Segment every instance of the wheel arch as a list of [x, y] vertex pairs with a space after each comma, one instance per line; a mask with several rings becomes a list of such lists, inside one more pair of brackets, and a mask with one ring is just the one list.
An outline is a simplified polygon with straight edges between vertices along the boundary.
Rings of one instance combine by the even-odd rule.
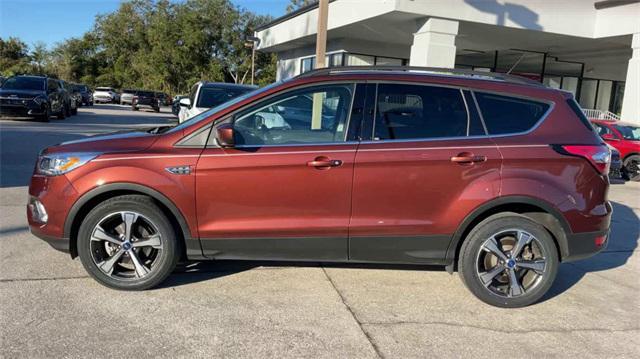
[[64, 237], [70, 240], [69, 248], [72, 258], [77, 257], [77, 235], [82, 222], [91, 209], [103, 201], [107, 199], [122, 195], [131, 194], [138, 194], [145, 195], [152, 198], [169, 219], [176, 232], [184, 244], [182, 256], [197, 257], [202, 256], [199, 240], [193, 238], [191, 232], [183, 214], [179, 209], [171, 200], [161, 193], [153, 189], [142, 185], [131, 183], [111, 183], [100, 186], [89, 191], [82, 195], [73, 205], [67, 215], [64, 226]]
[[629, 157], [634, 156], [640, 156], [640, 152], [631, 152], [629, 153], [623, 158], [622, 159], [623, 162], [629, 158]]
[[479, 206], [465, 217], [452, 237], [451, 242], [447, 250], [446, 258], [449, 265], [447, 269], [454, 270], [457, 263], [459, 252], [466, 237], [471, 230], [479, 223], [488, 217], [495, 214], [505, 212], [511, 212], [523, 215], [542, 225], [552, 236], [555, 242], [560, 260], [569, 254], [568, 245], [567, 234], [572, 233], [569, 224], [561, 213], [551, 204], [545, 201], [531, 197], [525, 196], [505, 196], [487, 202]]

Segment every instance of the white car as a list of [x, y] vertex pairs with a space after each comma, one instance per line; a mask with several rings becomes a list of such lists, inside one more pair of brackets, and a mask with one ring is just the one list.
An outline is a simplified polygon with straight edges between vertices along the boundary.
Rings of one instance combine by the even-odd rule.
[[189, 97], [181, 99], [179, 103], [180, 109], [178, 114], [179, 122], [183, 122], [190, 118], [207, 110], [210, 108], [215, 107], [236, 97], [251, 91], [255, 90], [257, 86], [226, 83], [219, 83], [201, 81], [192, 86]]
[[93, 96], [94, 102], [103, 103], [117, 103], [119, 100], [119, 96], [117, 92], [113, 88], [109, 87], [96, 87], [94, 91]]

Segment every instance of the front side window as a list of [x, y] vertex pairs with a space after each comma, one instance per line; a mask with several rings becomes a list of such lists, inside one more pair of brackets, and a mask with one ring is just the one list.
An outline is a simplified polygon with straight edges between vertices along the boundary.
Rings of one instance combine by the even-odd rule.
[[640, 127], [628, 125], [614, 125], [614, 126], [618, 132], [619, 131], [623, 138], [627, 140], [638, 141], [640, 141]]
[[529, 131], [540, 121], [550, 107], [550, 104], [525, 99], [488, 93], [476, 92], [475, 95], [483, 117], [485, 124], [490, 135], [514, 134]]
[[374, 140], [381, 140], [423, 139], [453, 137], [464, 137], [470, 135], [469, 118], [461, 91], [457, 89], [430, 86], [395, 84], [383, 84], [378, 86], [377, 106], [374, 127]]
[[242, 146], [282, 145], [329, 143], [344, 142], [346, 137], [347, 124], [354, 86], [350, 85], [335, 85], [321, 86], [294, 91], [271, 99], [238, 115], [234, 121], [235, 139], [237, 145]]

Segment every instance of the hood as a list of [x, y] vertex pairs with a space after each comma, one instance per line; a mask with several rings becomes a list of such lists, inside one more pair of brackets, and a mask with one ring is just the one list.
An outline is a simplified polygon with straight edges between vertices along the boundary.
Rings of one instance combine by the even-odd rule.
[[81, 152], [103, 153], [126, 152], [132, 152], [141, 151], [147, 149], [156, 141], [159, 136], [154, 131], [155, 129], [146, 129], [118, 132], [109, 134], [92, 136], [86, 138], [64, 142], [45, 149], [42, 153]]
[[11, 89], [0, 89], [0, 97], [5, 97], [28, 98], [33, 98], [40, 95], [44, 95], [46, 91], [40, 90], [31, 90]]

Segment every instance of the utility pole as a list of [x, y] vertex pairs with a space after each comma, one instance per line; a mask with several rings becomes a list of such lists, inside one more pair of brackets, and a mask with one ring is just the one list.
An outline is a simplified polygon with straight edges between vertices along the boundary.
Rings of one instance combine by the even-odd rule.
[[[317, 31], [315, 68], [322, 68], [326, 67], [326, 49], [327, 33], [328, 11], [328, 6], [329, 0], [319, 0], [318, 11]], [[311, 128], [313, 130], [320, 130], [322, 127], [322, 116], [323, 102], [325, 94], [322, 92], [317, 92], [313, 94], [313, 100]]]
[[251, 64], [251, 85], [254, 85], [255, 73], [255, 60], [256, 48], [259, 44], [261, 40], [257, 37], [253, 36], [248, 36], [250, 37], [247, 37], [248, 42], [245, 42], [245, 47], [250, 47], [252, 51]]
[[315, 63], [317, 68], [321, 68], [326, 67], [326, 49], [327, 33], [328, 11], [328, 6], [329, 0], [319, 0], [318, 15], [317, 31], [316, 50], [316, 59]]

